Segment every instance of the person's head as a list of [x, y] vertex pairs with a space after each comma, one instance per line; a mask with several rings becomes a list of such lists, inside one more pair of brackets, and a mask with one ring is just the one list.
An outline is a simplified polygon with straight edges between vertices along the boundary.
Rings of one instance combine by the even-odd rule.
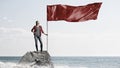
[[39, 21], [36, 21], [36, 25], [39, 25]]

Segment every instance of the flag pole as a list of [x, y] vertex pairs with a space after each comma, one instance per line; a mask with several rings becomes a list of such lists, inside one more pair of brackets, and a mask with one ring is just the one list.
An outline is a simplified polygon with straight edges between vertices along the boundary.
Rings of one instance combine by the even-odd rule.
[[[46, 15], [46, 30], [47, 34], [46, 41], [46, 48], [48, 52], [48, 23], [47, 18], [47, 14]], [[46, 13], [47, 13], [47, 9], [46, 9]], [[45, 7], [47, 8], [47, 6]]]
[[46, 21], [46, 29], [47, 33], [46, 44], [47, 52], [48, 50], [48, 21]]

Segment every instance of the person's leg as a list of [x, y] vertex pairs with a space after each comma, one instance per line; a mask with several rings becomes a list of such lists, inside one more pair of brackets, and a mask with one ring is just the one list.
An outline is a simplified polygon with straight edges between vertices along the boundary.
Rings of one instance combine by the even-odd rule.
[[35, 42], [36, 50], [37, 52], [38, 50], [37, 40], [37, 36], [34, 35]]
[[42, 42], [41, 37], [38, 37], [40, 43], [41, 53], [43, 50], [43, 46]]

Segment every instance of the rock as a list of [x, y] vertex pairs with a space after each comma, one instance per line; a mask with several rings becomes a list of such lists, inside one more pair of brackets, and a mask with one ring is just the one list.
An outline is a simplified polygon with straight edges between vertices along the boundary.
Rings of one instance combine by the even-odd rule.
[[47, 51], [39, 52], [40, 51], [36, 52], [38, 51], [34, 51], [32, 52], [28, 52], [23, 56], [19, 62], [21, 64], [32, 64], [33, 67], [33, 65], [44, 66], [49, 66], [49, 68], [54, 68], [52, 61], [51, 63], [51, 58], [48, 52]]

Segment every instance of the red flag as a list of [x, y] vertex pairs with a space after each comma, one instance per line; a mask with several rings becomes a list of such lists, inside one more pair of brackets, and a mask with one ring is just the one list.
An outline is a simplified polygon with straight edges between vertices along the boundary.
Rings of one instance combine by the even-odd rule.
[[80, 22], [90, 20], [96, 20], [98, 15], [98, 13], [102, 3], [101, 2], [99, 3], [94, 3], [83, 6], [76, 6], [62, 5], [61, 4], [55, 5], [48, 5], [47, 8], [47, 21], [52, 21], [63, 20], [71, 22]]

